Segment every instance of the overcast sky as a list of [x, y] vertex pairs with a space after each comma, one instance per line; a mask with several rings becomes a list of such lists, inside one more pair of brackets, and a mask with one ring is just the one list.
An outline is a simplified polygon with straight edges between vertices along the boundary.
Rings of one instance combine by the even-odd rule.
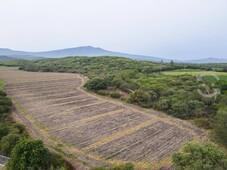
[[0, 0], [0, 48], [9, 48], [18, 50], [37, 51], [41, 51], [89, 45], [103, 48], [108, 50], [161, 57], [177, 59], [194, 59], [210, 57], [227, 58], [227, 0]]

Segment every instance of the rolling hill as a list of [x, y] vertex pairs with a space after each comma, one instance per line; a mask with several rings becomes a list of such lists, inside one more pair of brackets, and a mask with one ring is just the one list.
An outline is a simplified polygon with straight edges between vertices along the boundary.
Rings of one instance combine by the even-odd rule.
[[150, 61], [159, 62], [163, 60], [165, 62], [170, 62], [170, 60], [168, 59], [159, 58], [155, 57], [139, 55], [136, 55], [124, 53], [109, 51], [105, 50], [101, 48], [97, 48], [90, 46], [81, 46], [83, 47], [70, 48], [57, 50], [40, 52], [30, 52], [20, 51], [16, 51], [9, 49], [1, 49], [0, 47], [0, 55], [5, 55], [9, 57], [20, 58], [25, 59], [29, 56], [33, 56], [35, 58], [39, 57], [38, 58], [42, 57], [47, 58], [59, 58], [69, 56], [116, 56], [129, 58], [139, 60], [143, 60]]
[[15, 60], [16, 59], [11, 57], [5, 56], [0, 56], [0, 61]]
[[[117, 52], [105, 50], [101, 48], [97, 47], [87, 46], [80, 46], [82, 47], [69, 48], [57, 50], [48, 51], [40, 52], [33, 52], [17, 51], [9, 49], [1, 48], [0, 49], [0, 56], [3, 55], [7, 57], [11, 57], [17, 59], [22, 59], [35, 60], [47, 58], [59, 58], [69, 56], [89, 56], [87, 57], [94, 56], [113, 56], [124, 57], [137, 60], [142, 60], [146, 61], [159, 62], [163, 61], [164, 62], [170, 62], [171, 60], [172, 59], [160, 58], [152, 56], [148, 56], [132, 54]], [[190, 60], [174, 60], [174, 62], [185, 63], [227, 63], [227, 59], [207, 58], [206, 59]]]

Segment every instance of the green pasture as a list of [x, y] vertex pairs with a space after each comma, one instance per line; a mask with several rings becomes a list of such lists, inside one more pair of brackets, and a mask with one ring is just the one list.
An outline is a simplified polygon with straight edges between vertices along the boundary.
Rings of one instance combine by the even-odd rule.
[[212, 75], [215, 75], [221, 80], [227, 81], [227, 73], [225, 72], [219, 72], [211, 71], [207, 71], [196, 69], [184, 69], [180, 70], [166, 71], [163, 72], [164, 75], [178, 76], [188, 74], [195, 76], [202, 75], [207, 75], [203, 77], [205, 78], [203, 79], [210, 81], [214, 81], [215, 79], [216, 78]]

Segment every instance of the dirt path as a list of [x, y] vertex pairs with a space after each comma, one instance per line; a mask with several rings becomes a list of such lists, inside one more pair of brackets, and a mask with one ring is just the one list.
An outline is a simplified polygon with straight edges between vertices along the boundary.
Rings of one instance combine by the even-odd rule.
[[170, 157], [171, 153], [179, 150], [186, 141], [200, 141], [205, 139], [205, 133], [199, 129], [184, 121], [170, 117], [162, 113], [148, 109], [144, 109], [94, 94], [88, 93], [82, 88], [87, 79], [78, 74], [60, 73], [35, 73], [20, 71], [13, 68], [0, 68], [0, 79], [3, 79], [6, 83], [5, 89], [13, 100], [16, 110], [14, 113], [15, 118], [25, 124], [31, 134], [34, 138], [42, 139], [47, 146], [60, 154], [77, 169], [83, 170], [95, 166], [106, 165], [116, 163], [133, 162], [138, 169], [167, 167], [171, 166], [171, 161]]

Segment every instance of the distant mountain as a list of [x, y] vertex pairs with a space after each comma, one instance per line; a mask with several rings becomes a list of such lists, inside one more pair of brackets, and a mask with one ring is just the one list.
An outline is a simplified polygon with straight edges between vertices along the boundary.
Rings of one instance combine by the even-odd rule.
[[[10, 49], [6, 49], [0, 48], [0, 56], [3, 55], [9, 57], [11, 57], [17, 59], [22, 59], [35, 60], [47, 58], [59, 58], [69, 56], [113, 56], [124, 57], [137, 60], [151, 61], [156, 62], [162, 62], [160, 61], [166, 62], [170, 62], [171, 60], [172, 59], [161, 58], [150, 56], [138, 55], [111, 51], [105, 50], [101, 48], [97, 48], [90, 46], [83, 46], [81, 47], [71, 48], [56, 50], [40, 52], [33, 52], [15, 51]], [[207, 58], [208, 59], [192, 60], [187, 60], [189, 61], [183, 60], [173, 60], [174, 62], [185, 63], [227, 63], [227, 59]]]
[[5, 56], [0, 56], [0, 61], [15, 60], [16, 59], [11, 57]]
[[163, 62], [169, 62], [172, 60], [161, 58], [159, 58], [151, 56], [137, 55], [124, 53], [109, 51], [105, 50], [101, 48], [97, 48], [90, 46], [81, 46], [83, 47], [70, 48], [58, 50], [49, 51], [43, 52], [39, 52], [32, 55], [35, 55], [40, 56], [48, 58], [58, 58], [68, 56], [113, 56], [124, 57], [139, 60], [152, 61], [157, 62], [161, 62], [163, 59]]
[[21, 58], [25, 59], [29, 57], [27, 56], [33, 56], [33, 58], [41, 57], [48, 58], [59, 58], [69, 56], [116, 56], [129, 58], [139, 60], [152, 61], [157, 62], [161, 62], [161, 61], [165, 62], [169, 62], [172, 60], [168, 59], [160, 58], [150, 56], [138, 55], [124, 53], [109, 51], [100, 48], [96, 48], [91, 46], [81, 46], [83, 47], [70, 48], [57, 50], [41, 52], [32, 52], [16, 51], [8, 49], [1, 49], [0, 47], [0, 55], [5, 55], [11, 57], [17, 58]]
[[193, 60], [183, 61], [186, 63], [196, 63], [200, 64], [211, 63], [227, 63], [227, 59], [214, 58], [210, 57], [212, 58], [199, 59], [197, 60]]
[[7, 57], [6, 59], [7, 56], [9, 61], [10, 60], [23, 59], [30, 60], [34, 60], [45, 59], [44, 57], [36, 55], [34, 55], [29, 52], [19, 51], [15, 51], [10, 49], [0, 48], [0, 55], [1, 57], [4, 56], [6, 61]]

